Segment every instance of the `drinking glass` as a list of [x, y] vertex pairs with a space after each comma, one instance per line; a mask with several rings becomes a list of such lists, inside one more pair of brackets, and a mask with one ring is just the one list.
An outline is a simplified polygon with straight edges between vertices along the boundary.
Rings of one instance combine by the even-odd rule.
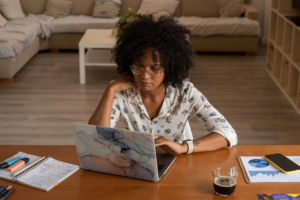
[[228, 168], [224, 167], [220, 167], [215, 169], [214, 169], [212, 173], [213, 175], [213, 181], [214, 189], [216, 194], [222, 196], [228, 196], [232, 194], [235, 190], [237, 182], [238, 173], [237, 171], [237, 167]]

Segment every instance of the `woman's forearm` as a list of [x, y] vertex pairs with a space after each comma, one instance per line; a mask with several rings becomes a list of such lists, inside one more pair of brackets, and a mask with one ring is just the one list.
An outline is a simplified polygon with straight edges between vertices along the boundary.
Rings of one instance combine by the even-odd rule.
[[228, 140], [221, 135], [217, 133], [211, 133], [199, 139], [195, 139], [193, 142], [194, 144], [194, 148], [193, 153], [199, 152], [210, 151], [211, 151], [223, 148], [229, 146], [229, 144]]
[[105, 127], [110, 127], [111, 125], [111, 111], [115, 94], [115, 93], [114, 89], [108, 86], [105, 91], [95, 111], [89, 121], [88, 124], [95, 125], [97, 125]]

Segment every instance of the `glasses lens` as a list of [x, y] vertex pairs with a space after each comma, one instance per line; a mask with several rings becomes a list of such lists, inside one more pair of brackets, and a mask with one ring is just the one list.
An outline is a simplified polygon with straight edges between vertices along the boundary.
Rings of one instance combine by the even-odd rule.
[[161, 73], [161, 69], [154, 69], [156, 70], [152, 69], [154, 70], [149, 70], [149, 75], [154, 78], [158, 78], [159, 77]]
[[141, 75], [143, 70], [142, 69], [141, 67], [134, 65], [132, 65], [132, 72], [138, 75]]

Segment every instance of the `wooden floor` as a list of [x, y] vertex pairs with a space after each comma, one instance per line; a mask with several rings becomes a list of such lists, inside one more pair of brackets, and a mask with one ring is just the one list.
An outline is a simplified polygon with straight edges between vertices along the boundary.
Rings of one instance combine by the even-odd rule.
[[[48, 52], [44, 52], [33, 58], [15, 77], [12, 84], [0, 84], [0, 144], [74, 144], [71, 126], [71, 122], [87, 123], [98, 103], [106, 86], [110, 81], [119, 77], [115, 67], [88, 67], [86, 75], [87, 81], [86, 85], [79, 85], [79, 73], [78, 52], [62, 52], [58, 54], [52, 54]], [[195, 85], [208, 99], [227, 119], [237, 132], [240, 144], [300, 144], [300, 117], [265, 71], [266, 45], [260, 45], [256, 57], [247, 57], [243, 54], [215, 54], [201, 53], [195, 57], [196, 66], [191, 73], [191, 80]], [[190, 122], [195, 139], [207, 133], [199, 122], [191, 118]], [[119, 123], [117, 127], [123, 127]]]

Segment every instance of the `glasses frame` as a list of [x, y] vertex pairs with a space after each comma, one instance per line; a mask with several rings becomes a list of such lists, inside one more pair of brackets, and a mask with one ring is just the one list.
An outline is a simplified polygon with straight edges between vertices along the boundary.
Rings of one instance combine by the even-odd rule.
[[[152, 69], [149, 69], [146, 71], [148, 75], [152, 78], [159, 78], [160, 77], [162, 72], [163, 72], [163, 70], [161, 67], [159, 70], [159, 75], [156, 77], [151, 76], [149, 71]], [[146, 70], [141, 67], [137, 65], [136, 64], [135, 66], [139, 67], [142, 71], [141, 74], [138, 74], [133, 71], [133, 67], [134, 65], [132, 65], [130, 66], [132, 73], [133, 73], [137, 75], [142, 75], [144, 72]]]

